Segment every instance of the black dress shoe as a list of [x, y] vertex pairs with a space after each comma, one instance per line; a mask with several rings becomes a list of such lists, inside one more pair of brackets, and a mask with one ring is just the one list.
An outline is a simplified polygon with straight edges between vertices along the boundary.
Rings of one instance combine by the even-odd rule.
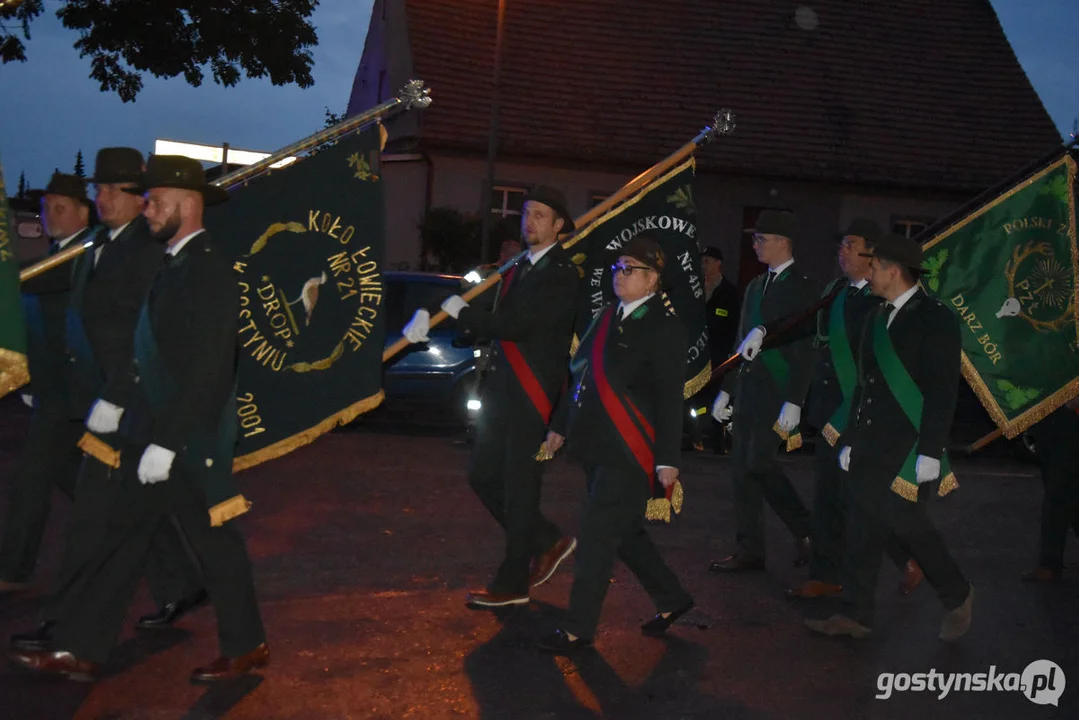
[[160, 608], [157, 613], [140, 617], [136, 624], [136, 628], [147, 630], [167, 628], [188, 612], [207, 601], [208, 597], [206, 590], [201, 590], [174, 603], [169, 603]]
[[657, 613], [653, 619], [641, 625], [642, 634], [652, 637], [659, 637], [665, 634], [668, 628], [672, 625], [683, 615], [694, 607], [694, 603], [691, 600], [687, 605], [671, 613], [665, 617], [661, 614]]
[[36, 629], [30, 632], [14, 634], [10, 637], [9, 644], [14, 649], [29, 652], [40, 652], [52, 650], [53, 632], [55, 621], [50, 620], [41, 623]]
[[558, 629], [549, 635], [545, 636], [538, 641], [538, 647], [542, 650], [558, 655], [570, 655], [593, 645], [593, 641], [578, 637], [576, 640], [571, 640], [565, 631]]
[[765, 561], [761, 558], [740, 554], [734, 554], [723, 559], [712, 561], [710, 565], [709, 570], [713, 572], [721, 572], [728, 573], [739, 572], [760, 571], [765, 569]]

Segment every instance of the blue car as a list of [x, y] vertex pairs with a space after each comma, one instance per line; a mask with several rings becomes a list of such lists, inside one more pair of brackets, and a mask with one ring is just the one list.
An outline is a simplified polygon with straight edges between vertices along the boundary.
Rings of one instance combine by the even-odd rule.
[[[482, 409], [476, 394], [479, 369], [487, 358], [487, 347], [455, 344], [456, 329], [454, 320], [450, 318], [430, 330], [428, 343], [411, 345], [385, 364], [383, 385], [387, 403], [402, 403], [431, 405], [443, 410], [448, 409], [456, 420], [468, 427], [473, 425]], [[386, 272], [384, 276], [386, 292], [387, 347], [402, 337], [402, 329], [418, 308], [425, 308], [434, 316], [447, 296], [464, 293], [472, 283], [461, 276], [416, 272]], [[489, 309], [496, 293], [492, 288], [471, 303]]]

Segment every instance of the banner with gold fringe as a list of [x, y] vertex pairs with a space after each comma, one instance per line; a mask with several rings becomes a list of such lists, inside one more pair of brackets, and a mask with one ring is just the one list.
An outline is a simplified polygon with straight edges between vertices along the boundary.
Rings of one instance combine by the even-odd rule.
[[18, 258], [9, 222], [7, 198], [3, 181], [3, 168], [0, 164], [0, 398], [28, 383], [30, 378], [27, 357], [27, 344], [23, 313], [21, 308]]
[[1063, 149], [1047, 162], [942, 229], [924, 243], [925, 262], [922, 286], [959, 316], [963, 327], [962, 368], [965, 377], [1005, 437], [1013, 438], [1079, 393], [1079, 328], [1076, 323], [1079, 281], [1079, 254], [1076, 243], [1076, 164], [1072, 150]]
[[[239, 471], [290, 452], [382, 403], [382, 355], [385, 333], [383, 292], [384, 216], [379, 160], [383, 140], [379, 125], [350, 135], [293, 164], [252, 180], [231, 194], [231, 201], [207, 209], [206, 224], [215, 240], [232, 257], [240, 291], [238, 400], [239, 438], [232, 469]], [[221, 509], [222, 517], [239, 510], [239, 506]]]

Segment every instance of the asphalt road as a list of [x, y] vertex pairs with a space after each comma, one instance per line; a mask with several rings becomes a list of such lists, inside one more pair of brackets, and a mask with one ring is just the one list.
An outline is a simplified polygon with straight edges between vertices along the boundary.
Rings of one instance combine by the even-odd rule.
[[[429, 427], [420, 433], [386, 432], [387, 426], [367, 422], [243, 474], [243, 489], [255, 506], [241, 521], [251, 551], [273, 658], [263, 675], [208, 689], [187, 684], [188, 671], [217, 655], [213, 610], [202, 607], [169, 632], [138, 635], [126, 629], [102, 679], [93, 686], [33, 677], [6, 666], [0, 669], [0, 718], [7, 720], [177, 718], [337, 719], [342, 718], [756, 718], [1079, 718], [1079, 570], [1055, 587], [1034, 587], [1018, 580], [1035, 558], [1040, 489], [1035, 469], [992, 454], [957, 464], [962, 489], [937, 507], [936, 517], [958, 561], [977, 589], [973, 627], [964, 641], [949, 647], [935, 639], [943, 611], [927, 585], [904, 599], [896, 593], [897, 571], [883, 568], [875, 633], [865, 642], [813, 638], [801, 623], [807, 611], [783, 598], [783, 589], [804, 579], [805, 571], [791, 567], [792, 545], [774, 516], [769, 516], [769, 571], [749, 576], [723, 577], [707, 572], [708, 560], [728, 553], [734, 540], [728, 458], [709, 454], [690, 455], [685, 462], [686, 510], [671, 526], [654, 527], [653, 535], [699, 604], [661, 640], [643, 638], [636, 627], [653, 613], [647, 597], [623, 567], [616, 568], [595, 650], [569, 662], [535, 652], [533, 639], [556, 625], [568, 599], [573, 563], [536, 591], [529, 606], [497, 614], [465, 610], [464, 592], [484, 584], [499, 558], [502, 536], [465, 484], [468, 446]], [[931, 693], [895, 690], [889, 699], [876, 699], [881, 673], [1019, 673], [1039, 658], [1055, 661], [1068, 681], [1058, 707], [1035, 705], [1017, 691]], [[31, 591], [0, 601], [0, 634], [29, 628], [55, 569], [67, 507], [58, 497], [39, 572]], [[576, 528], [584, 475], [561, 459], [548, 468], [543, 509], [568, 532]], [[9, 480], [25, 429], [28, 414], [8, 398], [0, 404], [0, 485]], [[811, 456], [790, 457], [786, 465], [805, 498], [811, 493]], [[131, 611], [131, 619], [151, 608], [144, 588]], [[1072, 539], [1067, 559], [1075, 564], [1079, 551]]]

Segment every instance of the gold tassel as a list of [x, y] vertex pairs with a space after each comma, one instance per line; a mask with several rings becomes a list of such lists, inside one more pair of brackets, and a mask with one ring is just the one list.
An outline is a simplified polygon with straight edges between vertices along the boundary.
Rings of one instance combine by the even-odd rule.
[[671, 497], [671, 506], [675, 514], [680, 514], [682, 510], [684, 502], [684, 492], [683, 487], [680, 481], [676, 481], [673, 487]]
[[840, 434], [831, 423], [827, 423], [822, 431], [822, 435], [829, 444], [830, 446], [835, 447], [839, 439]]
[[941, 480], [938, 490], [938, 496], [942, 497], [959, 488], [958, 482], [954, 472], [951, 472]]
[[93, 457], [105, 465], [111, 468], [116, 469], [120, 467], [120, 451], [114, 449], [105, 442], [91, 433], [87, 431], [78, 442], [77, 445], [84, 453]]
[[30, 379], [27, 357], [25, 354], [6, 349], [0, 348], [0, 398], [28, 383]]
[[548, 450], [546, 442], [544, 441], [537, 452], [534, 456], [534, 460], [541, 462], [551, 461], [555, 455]]
[[661, 521], [665, 523], [670, 523], [672, 516], [672, 512], [677, 515], [681, 513], [684, 503], [684, 491], [681, 483], [677, 480], [672, 488], [670, 501], [666, 497], [652, 498], [647, 501], [645, 516], [647, 521]]
[[917, 502], [918, 498], [918, 486], [905, 480], [898, 476], [892, 481], [891, 490], [908, 501]]
[[785, 444], [785, 452], [791, 452], [796, 450], [802, 446], [802, 437], [800, 432], [791, 434], [781, 429], [777, 421], [773, 426], [773, 430]]
[[662, 521], [669, 524], [671, 517], [671, 502], [665, 498], [652, 498], [647, 501], [645, 516], [647, 521]]
[[241, 495], [237, 495], [223, 502], [217, 504], [209, 509], [210, 521], [211, 527], [217, 527], [221, 526], [226, 522], [247, 512], [253, 504]]

